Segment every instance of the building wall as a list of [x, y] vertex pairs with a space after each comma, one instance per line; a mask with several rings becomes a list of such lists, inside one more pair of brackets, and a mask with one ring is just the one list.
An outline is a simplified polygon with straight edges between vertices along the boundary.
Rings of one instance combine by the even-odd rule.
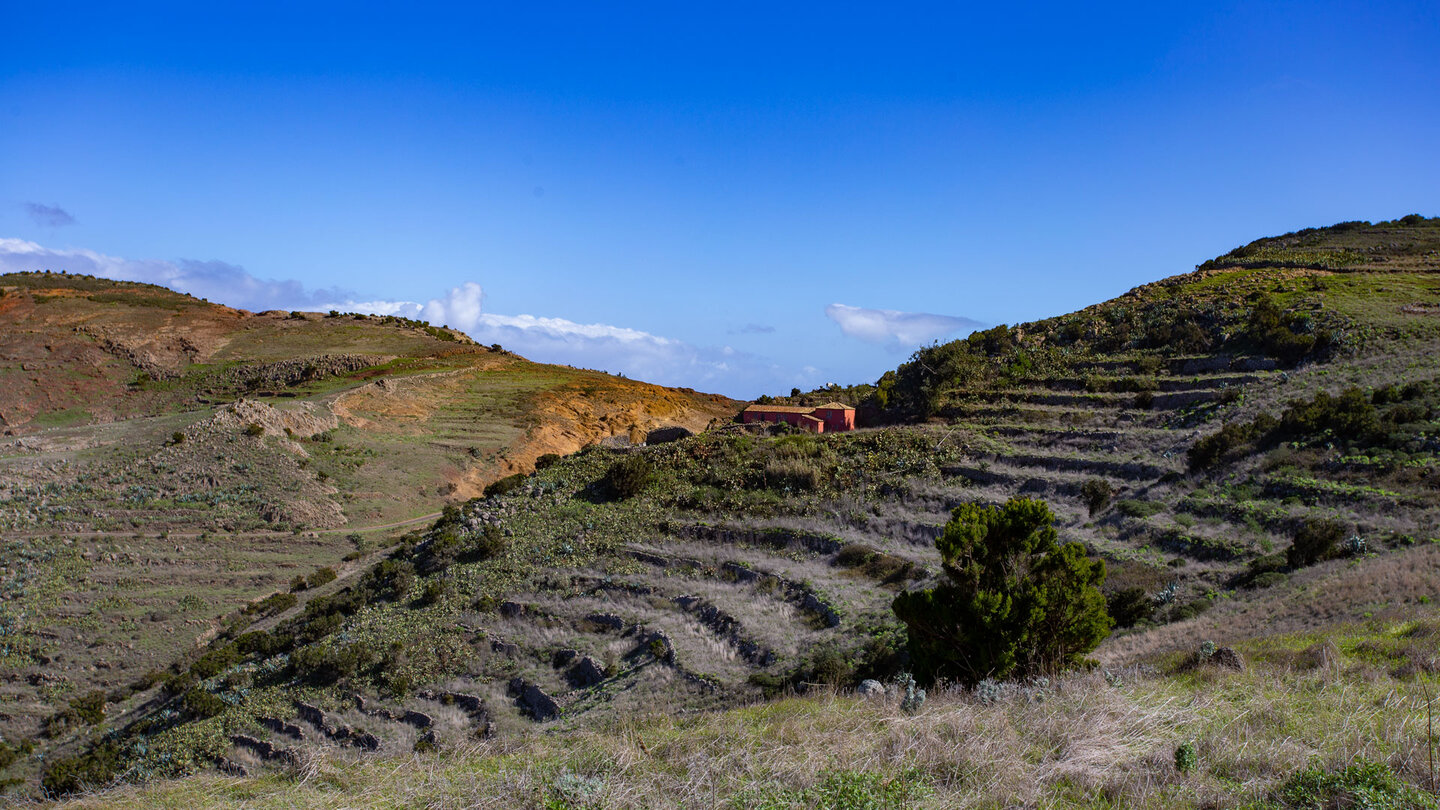
[[[762, 421], [771, 423], [782, 421], [805, 430], [820, 433], [829, 428], [829, 422], [816, 423], [806, 419], [805, 414], [791, 413], [747, 412], [742, 413], [742, 422], [749, 423]], [[823, 415], [816, 414], [817, 418], [824, 419]]]
[[829, 409], [821, 408], [814, 411], [815, 416], [824, 420], [826, 430], [834, 432], [839, 431], [849, 431], [855, 429], [855, 411], [850, 409]]

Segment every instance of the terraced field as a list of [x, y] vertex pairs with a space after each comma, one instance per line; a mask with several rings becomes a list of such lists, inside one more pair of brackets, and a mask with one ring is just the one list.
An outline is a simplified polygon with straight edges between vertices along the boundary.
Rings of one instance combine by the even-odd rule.
[[478, 496], [495, 480], [530, 469], [543, 453], [569, 453], [599, 441], [627, 442], [661, 426], [700, 429], [733, 415], [738, 405], [723, 397], [654, 386], [581, 369], [537, 364], [443, 328], [398, 318], [295, 312], [248, 313], [148, 285], [53, 273], [0, 275], [0, 544], [0, 739], [37, 739], [46, 720], [86, 695], [120, 696], [153, 683], [170, 664], [221, 632], [224, 617], [320, 569], [351, 570], [378, 548], [390, 547], [417, 518], [431, 523], [446, 505]]
[[[459, 507], [347, 576], [228, 617], [214, 637], [149, 683], [107, 696], [114, 737], [76, 725], [49, 741], [45, 761], [24, 763], [58, 792], [109, 776], [139, 781], [217, 767], [229, 773], [294, 772], [319, 748], [376, 759], [465, 744], [616, 726], [655, 711], [681, 717], [824, 687], [853, 688], [862, 678], [890, 679], [906, 667], [904, 631], [889, 608], [897, 592], [934, 583], [940, 574], [934, 542], [956, 505], [1029, 496], [1048, 502], [1062, 536], [1106, 561], [1115, 632], [1094, 654], [1109, 672], [1135, 672], [1189, 655], [1201, 638], [1221, 644], [1358, 622], [1403, 621], [1440, 593], [1440, 571], [1434, 564], [1440, 485], [1440, 325], [1427, 307], [1440, 299], [1440, 268], [1406, 242], [1393, 266], [1378, 248], [1340, 270], [1321, 265], [1225, 263], [1144, 287], [1086, 311], [927, 348], [874, 384], [813, 392], [783, 401], [849, 399], [875, 426], [824, 436], [754, 433], [733, 424], [669, 443], [627, 448], [596, 446], [545, 462]], [[1409, 235], [1440, 245], [1440, 223], [1424, 219]], [[1296, 257], [1326, 249], [1310, 240]], [[397, 396], [365, 388], [357, 397]]]

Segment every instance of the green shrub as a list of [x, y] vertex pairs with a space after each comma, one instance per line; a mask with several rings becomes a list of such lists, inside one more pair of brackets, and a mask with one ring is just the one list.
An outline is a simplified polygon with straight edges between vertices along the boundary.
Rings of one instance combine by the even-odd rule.
[[118, 742], [106, 739], [82, 754], [72, 757], [55, 757], [48, 760], [42, 770], [41, 785], [46, 794], [56, 798], [81, 791], [86, 788], [98, 788], [106, 785], [113, 780], [122, 767], [122, 751]]
[[476, 539], [474, 549], [467, 561], [479, 561], [493, 558], [503, 553], [508, 546], [508, 541], [500, 527], [492, 524], [485, 525]]
[[230, 705], [217, 696], [201, 688], [191, 688], [185, 692], [181, 700], [181, 706], [186, 715], [198, 719], [204, 719], [213, 717], [225, 711]]
[[256, 602], [252, 602], [246, 607], [244, 612], [248, 614], [256, 614], [262, 617], [266, 617], [276, 615], [290, 609], [298, 603], [298, 599], [291, 593], [277, 593]]
[[337, 612], [326, 612], [307, 619], [296, 635], [296, 642], [303, 644], [307, 644], [318, 641], [339, 631], [344, 622], [344, 614]]
[[436, 604], [449, 592], [449, 580], [433, 578], [427, 580], [417, 601], [418, 606], [428, 606]]
[[257, 437], [263, 435], [265, 431], [261, 425], [257, 423], [250, 423], [243, 429], [243, 434], [250, 437]]
[[1336, 395], [1321, 391], [1310, 399], [1290, 401], [1278, 419], [1264, 413], [1247, 423], [1227, 423], [1218, 432], [1198, 440], [1188, 453], [1190, 470], [1199, 471], [1211, 467], [1226, 459], [1289, 442], [1300, 444], [1340, 444], [1348, 448], [1385, 449], [1416, 452], [1427, 446], [1429, 425], [1435, 414], [1430, 398], [1434, 383], [1413, 383], [1402, 387], [1386, 386], [1368, 396], [1359, 388], [1349, 388]]
[[1297, 363], [1308, 355], [1320, 353], [1329, 348], [1333, 339], [1327, 330], [1314, 328], [1306, 315], [1295, 313], [1285, 313], [1270, 296], [1261, 296], [1254, 304], [1242, 338], [1260, 351], [1287, 363]]
[[813, 464], [797, 459], [773, 460], [766, 463], [765, 470], [765, 479], [769, 488], [778, 490], [803, 492], [815, 489], [820, 479], [820, 474]]
[[62, 735], [80, 723], [79, 718], [75, 710], [67, 706], [67, 707], [50, 715], [42, 721], [40, 732], [42, 737], [53, 739]]
[[1368, 810], [1434, 810], [1440, 806], [1433, 795], [1403, 781], [1385, 764], [1366, 761], [1360, 761], [1339, 770], [1327, 771], [1317, 764], [1297, 772], [1277, 791], [1278, 807], [1287, 810], [1310, 810], [1314, 808], [1364, 808]]
[[1254, 588], [1262, 588], [1269, 587], [1285, 579], [1285, 570], [1288, 564], [1286, 554], [1274, 553], [1255, 558], [1248, 563], [1244, 572], [1237, 575], [1232, 584], [1237, 587]]
[[545, 469], [562, 459], [560, 455], [552, 453], [547, 453], [538, 457], [535, 462], [535, 468], [537, 471]]
[[420, 573], [428, 576], [444, 569], [456, 562], [477, 562], [492, 558], [502, 553], [508, 544], [502, 530], [493, 524], [487, 524], [477, 533], [471, 532], [457, 517], [454, 522], [440, 521], [415, 556], [415, 567]]
[[1116, 509], [1126, 516], [1134, 518], [1146, 518], [1164, 511], [1166, 507], [1163, 503], [1134, 499], [1127, 499], [1116, 502]]
[[603, 477], [601, 482], [604, 489], [612, 499], [623, 500], [639, 494], [650, 484], [654, 476], [652, 465], [644, 456], [637, 454], [629, 454], [626, 458], [611, 465]]
[[1088, 509], [1088, 513], [1092, 517], [1105, 509], [1113, 495], [1113, 487], [1106, 479], [1094, 478], [1085, 481], [1081, 486], [1081, 495]]
[[194, 686], [197, 680], [195, 676], [187, 670], [187, 671], [170, 675], [163, 683], [162, 688], [167, 695], [173, 696], [177, 696], [182, 694]]
[[746, 790], [736, 796], [732, 806], [764, 808], [823, 808], [829, 810], [896, 810], [923, 805], [934, 792], [928, 783], [929, 776], [919, 769], [893, 775], [864, 771], [845, 770], [824, 772], [813, 786], [803, 789], [774, 786]]
[[102, 722], [105, 716], [106, 694], [101, 690], [95, 690], [73, 699], [68, 703], [79, 721], [88, 725], [94, 725]]
[[1248, 448], [1257, 434], [1252, 425], [1236, 423], [1226, 423], [1215, 433], [1201, 438], [1187, 451], [1188, 468], [1193, 472], [1204, 470], [1214, 466], [1244, 448]]
[[341, 680], [351, 678], [380, 661], [380, 657], [368, 644], [357, 642], [349, 644], [316, 644], [298, 649], [291, 655], [291, 666], [297, 677], [314, 686], [327, 686]]
[[1117, 590], [1107, 596], [1107, 611], [1117, 628], [1131, 627], [1144, 620], [1148, 619], [1153, 612], [1155, 605], [1154, 601], [1144, 588], [1134, 587]]
[[1104, 561], [1088, 559], [1080, 543], [1058, 544], [1053, 515], [1044, 502], [1016, 497], [1000, 507], [972, 503], [957, 507], [937, 542], [947, 579], [935, 588], [903, 593], [893, 603], [894, 614], [907, 626], [911, 661], [917, 675], [928, 682], [942, 677], [973, 686], [984, 678], [1007, 679], [1074, 667], [1107, 635], [1112, 625], [1100, 587], [1105, 575]]
[[488, 498], [504, 495], [515, 490], [524, 485], [528, 476], [522, 473], [517, 473], [512, 475], [499, 479], [486, 486], [484, 490], [484, 496]]
[[1322, 391], [1318, 393], [1309, 401], [1297, 400], [1290, 402], [1272, 432], [1270, 443], [1290, 439], [1310, 440], [1321, 436], [1332, 436], [1353, 440], [1364, 440], [1368, 443], [1380, 439], [1380, 419], [1375, 407], [1360, 389], [1351, 387], [1334, 396]]
[[241, 655], [233, 644], [221, 644], [210, 649], [197, 660], [190, 668], [190, 672], [201, 680], [212, 678], [240, 662]]
[[404, 560], [388, 559], [379, 564], [368, 574], [364, 583], [365, 589], [384, 601], [397, 601], [407, 594], [416, 577], [414, 565]]
[[1272, 587], [1283, 582], [1288, 578], [1286, 574], [1280, 571], [1266, 571], [1251, 577], [1247, 582], [1246, 586], [1253, 589], [1263, 589]]
[[851, 543], [842, 548], [836, 556], [836, 564], [842, 567], [860, 570], [868, 576], [882, 582], [898, 582], [915, 574], [917, 569], [909, 560], [885, 553], [865, 544]]
[[1198, 753], [1193, 743], [1188, 741], [1180, 744], [1174, 751], [1174, 764], [1177, 772], [1188, 775], [1198, 767]]
[[257, 655], [263, 658], [282, 651], [289, 646], [283, 638], [264, 631], [252, 631], [239, 636], [234, 643], [236, 651], [243, 655]]
[[848, 654], [837, 646], [830, 644], [822, 644], [813, 650], [808, 665], [809, 671], [807, 681], [814, 683], [818, 683], [838, 688], [851, 684], [856, 667]]
[[291, 594], [303, 591], [307, 588], [307, 580], [304, 574], [296, 574], [290, 581], [288, 589]]
[[337, 575], [333, 568], [327, 567], [321, 567], [314, 572], [307, 578], [306, 583], [307, 587], [311, 589], [317, 588], [321, 586], [337, 579]]
[[1329, 519], [1307, 518], [1297, 531], [1292, 545], [1286, 552], [1287, 563], [1293, 568], [1305, 567], [1338, 556], [1340, 552], [1339, 545], [1345, 538], [1346, 533], [1344, 525]]

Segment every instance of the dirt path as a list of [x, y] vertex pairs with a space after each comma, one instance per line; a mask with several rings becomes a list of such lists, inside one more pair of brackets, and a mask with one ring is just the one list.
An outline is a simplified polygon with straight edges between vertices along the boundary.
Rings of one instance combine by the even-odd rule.
[[[216, 531], [168, 532], [121, 531], [75, 532], [58, 530], [18, 533], [0, 532], [0, 538], [17, 539], [63, 535], [75, 538], [133, 538], [138, 536], [148, 538], [199, 538], [202, 534], [208, 537], [274, 537], [293, 536], [293, 532], [276, 531], [224, 532]], [[345, 527], [330, 529], [303, 531], [302, 535], [311, 536], [362, 533], [400, 528], [437, 519], [443, 513], [439, 511], [397, 522], [361, 527]]]

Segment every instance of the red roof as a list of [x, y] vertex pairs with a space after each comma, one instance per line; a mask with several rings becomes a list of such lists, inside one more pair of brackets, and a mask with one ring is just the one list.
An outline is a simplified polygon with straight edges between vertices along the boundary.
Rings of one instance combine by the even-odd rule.
[[743, 409], [747, 412], [768, 413], [785, 413], [810, 414], [818, 410], [856, 410], [851, 406], [832, 402], [821, 406], [796, 406], [752, 404]]
[[812, 413], [817, 408], [811, 407], [783, 406], [779, 405], [767, 405], [753, 404], [744, 409], [747, 412], [776, 413], [790, 413], [807, 415]]

